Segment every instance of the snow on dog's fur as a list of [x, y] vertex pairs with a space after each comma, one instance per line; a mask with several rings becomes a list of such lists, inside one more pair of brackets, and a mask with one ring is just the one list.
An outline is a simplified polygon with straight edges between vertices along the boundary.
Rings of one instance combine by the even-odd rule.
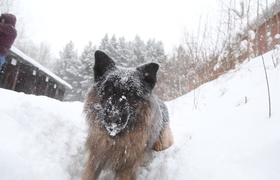
[[168, 112], [166, 106], [152, 93], [157, 80], [156, 76], [159, 66], [157, 63], [151, 63], [145, 64], [136, 68], [127, 68], [117, 67], [114, 62], [108, 55], [99, 50], [95, 52], [94, 79], [94, 83], [86, 98], [84, 106], [84, 111], [89, 126], [89, 130], [86, 145], [89, 154], [83, 178], [85, 180], [92, 180], [97, 179], [102, 170], [109, 170], [113, 171], [115, 175], [115, 179], [122, 180], [132, 180], [137, 178], [137, 167], [142, 164], [145, 152], [152, 149], [158, 151], [166, 149], [173, 144], [173, 136], [170, 130]]

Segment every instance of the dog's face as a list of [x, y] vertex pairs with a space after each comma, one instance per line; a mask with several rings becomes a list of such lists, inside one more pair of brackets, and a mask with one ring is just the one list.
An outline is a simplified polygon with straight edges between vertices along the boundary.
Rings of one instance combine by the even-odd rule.
[[132, 129], [137, 121], [141, 121], [143, 115], [139, 114], [138, 108], [142, 108], [142, 107], [147, 105], [153, 89], [155, 85], [156, 81], [156, 74], [158, 70], [159, 66], [155, 63], [151, 63], [143, 65], [133, 69], [123, 68], [117, 67], [112, 59], [108, 55], [101, 51], [96, 51], [95, 54], [94, 79], [95, 81], [95, 90], [96, 90], [100, 100], [98, 109], [99, 119], [101, 127], [111, 136], [115, 136]]

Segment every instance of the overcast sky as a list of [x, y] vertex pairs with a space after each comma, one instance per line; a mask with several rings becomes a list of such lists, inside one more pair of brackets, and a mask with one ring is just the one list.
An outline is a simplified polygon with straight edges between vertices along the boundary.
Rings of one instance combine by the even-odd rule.
[[150, 38], [154, 38], [163, 42], [167, 51], [171, 51], [172, 47], [179, 44], [181, 39], [184, 28], [192, 28], [197, 27], [199, 17], [205, 16], [213, 9], [215, 0], [142, 0], [140, 1], [126, 0], [40, 0], [21, 0], [26, 15], [32, 26], [27, 28], [31, 31], [33, 40], [38, 41], [46, 41], [50, 43], [54, 51], [57, 55], [70, 40], [74, 42], [77, 49], [81, 52], [90, 39], [97, 46], [107, 32], [110, 38], [114, 33], [118, 37], [124, 36], [128, 40], [132, 40], [137, 33], [142, 39], [146, 41]]

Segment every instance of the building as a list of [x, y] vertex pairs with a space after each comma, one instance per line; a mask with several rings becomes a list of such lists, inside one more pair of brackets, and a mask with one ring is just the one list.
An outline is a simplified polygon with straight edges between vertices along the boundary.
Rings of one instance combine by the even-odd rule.
[[253, 45], [254, 55], [258, 56], [267, 52], [274, 49], [276, 45], [280, 43], [280, 2], [278, 1], [277, 1], [263, 11], [261, 15], [257, 16], [254, 21], [250, 24], [250, 29], [254, 31], [255, 33], [255, 37], [253, 41], [254, 47]]
[[6, 58], [6, 62], [2, 68], [2, 70], [0, 73], [0, 87], [3, 88], [13, 90], [19, 92], [23, 92], [27, 94], [44, 95], [59, 100], [63, 100], [64, 94], [66, 89], [72, 89], [72, 86], [60, 78], [44, 67], [36, 61], [26, 55], [15, 47], [14, 46], [10, 49], [9, 54]]

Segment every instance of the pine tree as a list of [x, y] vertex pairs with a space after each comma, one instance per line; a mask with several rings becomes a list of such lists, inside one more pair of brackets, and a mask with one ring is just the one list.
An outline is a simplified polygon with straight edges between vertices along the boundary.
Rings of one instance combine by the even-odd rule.
[[81, 67], [79, 70], [79, 75], [84, 78], [80, 81], [81, 87], [81, 101], [83, 101], [86, 94], [89, 88], [92, 86], [93, 82], [93, 73], [94, 57], [94, 53], [96, 50], [96, 46], [93, 45], [91, 41], [89, 41], [88, 45], [85, 46], [83, 51], [80, 57]]
[[161, 64], [165, 64], [164, 63], [167, 59], [167, 57], [165, 53], [164, 46], [164, 45], [161, 41], [157, 41], [155, 45], [156, 58], [157, 60], [155, 61]]
[[138, 63], [137, 62], [137, 58], [134, 52], [134, 43], [130, 41], [126, 43], [126, 52], [128, 52], [127, 57], [127, 67], [134, 67], [140, 64]]
[[113, 35], [110, 40], [107, 48], [109, 55], [115, 59], [117, 62], [119, 58], [118, 47], [118, 43], [117, 39], [115, 35]]
[[131, 42], [126, 42], [125, 38], [124, 37], [120, 37], [122, 38], [119, 38], [118, 44], [119, 50], [118, 49], [119, 59], [119, 65], [126, 67], [130, 67], [131, 58], [132, 60], [133, 58], [133, 52], [131, 46]]
[[75, 48], [74, 44], [71, 40], [63, 49], [64, 50], [59, 52], [60, 59], [56, 62], [56, 67], [55, 65], [54, 71], [57, 75], [70, 84], [73, 88], [72, 90], [66, 90], [65, 96], [64, 100], [69, 101], [76, 101], [81, 99], [81, 95], [80, 82], [82, 78], [80, 75], [78, 70], [80, 69], [81, 65], [80, 61], [78, 59], [77, 50], [75, 50]]
[[154, 39], [149, 39], [145, 47], [145, 61], [148, 62], [152, 61], [157, 62], [161, 64], [162, 64], [166, 61], [167, 57], [165, 54], [163, 43], [160, 41], [156, 42], [156, 40]]
[[101, 40], [100, 44], [98, 48], [103, 51], [107, 53], [109, 53], [109, 48], [108, 47], [110, 43], [108, 35], [109, 34], [105, 34], [105, 35]]
[[145, 45], [146, 57], [147, 61], [155, 61], [157, 59], [157, 55], [155, 50], [156, 46], [156, 44], [155, 39], [149, 39], [147, 42], [146, 47]]
[[136, 35], [134, 40], [133, 43], [133, 48], [134, 58], [132, 60], [132, 64], [134, 64], [134, 66], [138, 66], [137, 65], [145, 63], [145, 44], [143, 40], [141, 39], [139, 35]]

